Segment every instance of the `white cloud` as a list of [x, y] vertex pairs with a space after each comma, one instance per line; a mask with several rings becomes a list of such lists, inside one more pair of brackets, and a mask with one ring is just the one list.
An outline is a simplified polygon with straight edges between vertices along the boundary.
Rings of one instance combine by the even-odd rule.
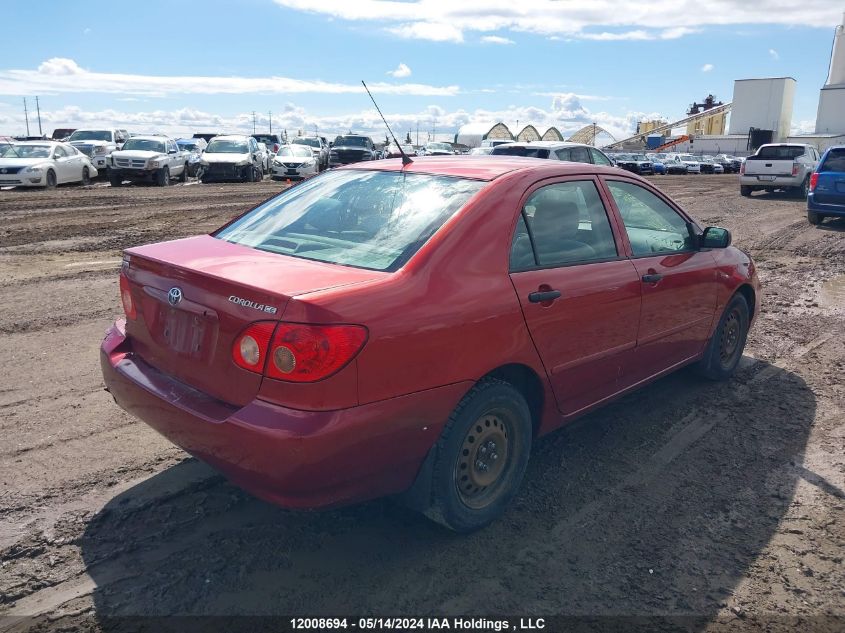
[[768, 52], [772, 59], [776, 60], [776, 61], [780, 59], [779, 54], [775, 49], [769, 48]]
[[675, 39], [697, 31], [688, 27], [690, 16], [694, 14], [697, 27], [748, 24], [773, 24], [830, 28], [839, 22], [840, 12], [829, 0], [806, 0], [800, 3], [781, 1], [774, 10], [765, 3], [742, 0], [711, 0], [703, 12], [699, 0], [592, 0], [588, 2], [561, 2], [557, 0], [523, 0], [518, 4], [503, 0], [462, 0], [458, 3], [439, 0], [357, 0], [353, 3], [346, 0], [274, 0], [282, 7], [324, 15], [332, 19], [380, 23], [389, 31], [404, 37], [437, 41], [462, 42], [466, 31], [491, 33], [502, 30], [533, 33], [555, 38], [597, 40], [601, 41]]
[[[164, 96], [176, 94], [241, 94], [258, 93], [265, 94], [318, 93], [334, 94], [363, 92], [363, 87], [357, 84], [332, 83], [319, 80], [306, 80], [275, 76], [271, 77], [160, 76], [93, 72], [82, 68], [73, 60], [63, 58], [52, 58], [40, 64], [37, 70], [0, 70], [0, 94], [16, 95], [74, 93], [111, 93], [125, 95]], [[459, 86], [434, 86], [425, 84], [376, 82], [368, 85], [373, 93], [400, 95], [433, 96], [453, 96], [459, 92]]]
[[411, 69], [404, 63], [399, 63], [398, 67], [392, 71], [388, 71], [387, 74], [392, 76], [395, 78], [404, 78], [410, 76], [412, 73]]
[[504, 45], [512, 45], [516, 43], [508, 38], [494, 35], [490, 35], [481, 37], [481, 42], [486, 43]]
[[714, 69], [714, 65], [710, 63], [705, 63], [701, 68], [701, 72], [706, 72], [704, 73], [710, 72]]
[[[611, 132], [618, 139], [634, 133], [637, 120], [666, 118], [660, 113], [629, 112], [620, 116], [598, 111], [592, 111], [583, 104], [577, 94], [562, 93], [555, 96], [546, 108], [531, 106], [512, 106], [502, 109], [449, 110], [435, 103], [417, 111], [384, 113], [397, 136], [404, 137], [409, 130], [415, 139], [418, 124], [421, 141], [427, 140], [428, 131], [436, 127], [438, 139], [451, 138], [463, 125], [505, 122], [515, 133], [530, 122], [542, 133], [549, 127], [555, 126], [567, 137], [582, 127], [595, 123]], [[158, 132], [180, 137], [200, 132], [252, 133], [252, 112], [245, 112], [226, 116], [193, 108], [131, 112], [109, 109], [94, 111], [74, 106], [67, 106], [56, 110], [42, 110], [42, 119], [45, 131], [49, 134], [54, 128], [105, 125], [125, 127], [134, 132]], [[318, 130], [328, 136], [352, 130], [368, 134], [379, 140], [384, 137], [384, 126], [375, 108], [326, 116], [313, 116], [307, 110], [293, 103], [286, 103], [273, 110], [273, 130], [294, 134], [299, 130]], [[23, 114], [16, 108], [0, 108], [0, 128], [16, 134], [25, 130]], [[266, 130], [270, 127], [267, 114], [257, 113], [256, 120], [258, 130]]]
[[809, 134], [815, 132], [815, 126], [816, 122], [814, 118], [813, 120], [801, 120], [796, 123], [792, 123], [791, 127], [790, 134], [794, 135], [801, 134]]

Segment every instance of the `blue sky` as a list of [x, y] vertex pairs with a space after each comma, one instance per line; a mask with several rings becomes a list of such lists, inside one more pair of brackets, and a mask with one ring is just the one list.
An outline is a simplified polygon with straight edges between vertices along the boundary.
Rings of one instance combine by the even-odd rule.
[[178, 135], [201, 131], [252, 130], [252, 111], [258, 112], [258, 131], [267, 131], [269, 110], [273, 112], [274, 128], [318, 130], [329, 135], [352, 128], [382, 136], [382, 128], [359, 82], [365, 78], [398, 136], [419, 126], [422, 138], [435, 128], [438, 137], [451, 136], [461, 124], [503, 121], [513, 128], [531, 122], [543, 131], [549, 124], [571, 132], [594, 120], [618, 136], [631, 132], [637, 120], [656, 116], [680, 119], [689, 103], [710, 94], [729, 102], [734, 78], [792, 76], [798, 80], [792, 127], [812, 131], [819, 91], [826, 77], [833, 33], [845, 7], [828, 0], [786, 1], [695, 0], [603, 0], [552, 2], [548, 0], [499, 1], [265, 0], [183, 0], [98, 3], [94, 11], [60, 0], [42, 0], [39, 21], [25, 4], [11, 3], [5, 8], [0, 60], [0, 135], [24, 132], [22, 97], [39, 95], [45, 129], [115, 123], [134, 131], [162, 131]]

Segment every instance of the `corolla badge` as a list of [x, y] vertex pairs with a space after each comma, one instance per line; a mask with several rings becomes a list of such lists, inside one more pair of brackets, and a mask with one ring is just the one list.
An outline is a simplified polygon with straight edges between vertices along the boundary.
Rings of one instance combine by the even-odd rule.
[[182, 290], [178, 287], [172, 287], [168, 293], [168, 301], [170, 305], [174, 306], [181, 302], [183, 295]]

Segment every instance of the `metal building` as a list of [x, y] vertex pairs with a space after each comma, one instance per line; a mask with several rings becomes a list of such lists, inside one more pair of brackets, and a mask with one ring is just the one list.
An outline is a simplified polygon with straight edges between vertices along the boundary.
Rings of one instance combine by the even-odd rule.
[[845, 133], [845, 13], [841, 24], [836, 27], [827, 81], [820, 92], [815, 131], [818, 134], [834, 134]]
[[771, 141], [782, 142], [790, 133], [796, 82], [793, 77], [781, 77], [779, 78], [747, 79], [735, 80], [729, 131], [729, 135], [747, 135], [752, 128], [771, 131]]

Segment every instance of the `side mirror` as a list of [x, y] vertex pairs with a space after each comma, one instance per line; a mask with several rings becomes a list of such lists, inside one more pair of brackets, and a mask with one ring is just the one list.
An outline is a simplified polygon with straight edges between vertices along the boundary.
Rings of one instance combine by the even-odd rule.
[[727, 248], [732, 243], [732, 237], [730, 231], [724, 228], [711, 226], [704, 229], [700, 239], [700, 244], [702, 248]]
[[178, 150], [174, 148], [172, 148], [167, 152], [170, 154], [174, 154], [178, 153]]

